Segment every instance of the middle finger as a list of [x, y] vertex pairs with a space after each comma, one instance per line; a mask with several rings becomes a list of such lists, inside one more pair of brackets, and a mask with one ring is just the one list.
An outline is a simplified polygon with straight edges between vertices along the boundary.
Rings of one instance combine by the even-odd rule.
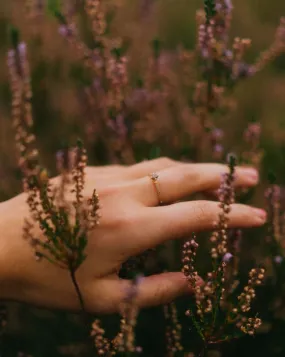
[[[194, 201], [190, 202], [183, 202], [174, 204], [169, 206], [149, 208], [145, 208], [145, 213], [140, 216], [140, 223], [144, 228], [139, 235], [136, 236], [136, 239], [126, 243], [131, 251], [130, 254], [134, 255], [172, 239], [184, 238], [192, 234], [192, 232], [206, 231], [214, 228], [214, 222], [218, 220], [221, 209], [218, 202], [208, 201]], [[245, 228], [262, 226], [266, 220], [266, 211], [249, 206], [240, 204], [233, 204], [229, 217], [228, 228]]]

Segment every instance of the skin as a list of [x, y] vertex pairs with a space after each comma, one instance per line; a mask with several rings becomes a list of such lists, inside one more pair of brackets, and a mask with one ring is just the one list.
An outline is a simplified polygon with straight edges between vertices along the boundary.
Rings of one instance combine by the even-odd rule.
[[[213, 201], [191, 201], [179, 202], [195, 192], [212, 192], [218, 189], [222, 173], [228, 170], [226, 166], [218, 164], [187, 164], [173, 161], [167, 158], [155, 159], [128, 167], [120, 166], [86, 167], [86, 182], [84, 194], [87, 198], [91, 196], [93, 189], [97, 188], [102, 207], [100, 224], [89, 237], [87, 251], [87, 258], [77, 272], [77, 277], [84, 299], [87, 311], [99, 313], [117, 312], [130, 282], [118, 278], [116, 271], [126, 259], [169, 240], [188, 237], [193, 232], [211, 230], [219, 212], [218, 203]], [[2, 299], [15, 300], [49, 308], [72, 310], [79, 310], [79, 303], [68, 273], [44, 260], [40, 262], [35, 261], [31, 247], [22, 239], [22, 230], [24, 219], [29, 217], [28, 208], [25, 201], [27, 194], [23, 193], [10, 200], [0, 204], [0, 229], [1, 233], [0, 250], [2, 256], [0, 260], [0, 294]], [[140, 307], [152, 306], [169, 302], [180, 295], [192, 293], [183, 274], [179, 272], [170, 272], [144, 278], [140, 284], [138, 302]], [[230, 216], [229, 227], [258, 227], [266, 222], [266, 213], [262, 210], [245, 205], [233, 204]], [[258, 173], [252, 168], [237, 167], [235, 186], [252, 187], [258, 183]], [[147, 174], [156, 171], [159, 175], [159, 188], [161, 192], [161, 200], [167, 205], [158, 207], [158, 198], [155, 188]], [[58, 183], [58, 178], [54, 178], [52, 184]]]

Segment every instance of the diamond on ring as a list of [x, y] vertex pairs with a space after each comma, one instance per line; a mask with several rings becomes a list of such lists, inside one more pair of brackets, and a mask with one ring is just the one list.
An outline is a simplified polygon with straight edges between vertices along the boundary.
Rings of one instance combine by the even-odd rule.
[[153, 172], [154, 173], [149, 174], [149, 176], [153, 183], [158, 197], [159, 203], [159, 205], [163, 205], [163, 203], [160, 196], [161, 196], [160, 191], [158, 187], [159, 175], [157, 173]]
[[153, 181], [157, 181], [159, 179], [159, 175], [156, 173], [152, 173], [151, 172], [150, 177]]

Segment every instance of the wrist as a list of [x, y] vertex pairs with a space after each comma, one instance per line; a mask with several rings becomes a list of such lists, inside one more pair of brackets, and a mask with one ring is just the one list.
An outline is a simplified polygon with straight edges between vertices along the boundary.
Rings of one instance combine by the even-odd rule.
[[18, 276], [17, 272], [19, 269], [18, 261], [19, 263], [21, 255], [22, 231], [22, 225], [24, 217], [23, 195], [20, 195], [10, 200], [6, 201], [0, 203], [0, 300], [7, 300], [16, 298], [15, 294], [17, 290]]

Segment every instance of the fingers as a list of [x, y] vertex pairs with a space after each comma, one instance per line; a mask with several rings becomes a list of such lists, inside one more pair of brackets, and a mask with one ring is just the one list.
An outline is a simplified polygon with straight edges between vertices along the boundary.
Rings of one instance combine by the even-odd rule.
[[[209, 230], [213, 229], [214, 222], [218, 220], [218, 216], [221, 211], [218, 202], [206, 201], [192, 201], [179, 203], [168, 206], [149, 208], [144, 211], [143, 215], [140, 219], [139, 225], [143, 228], [140, 235], [137, 235], [135, 240], [125, 243], [131, 250], [130, 254], [136, 254], [147, 249], [152, 248], [162, 243], [172, 239], [183, 238], [194, 232]], [[265, 211], [245, 205], [237, 204], [233, 204], [229, 217], [228, 227], [237, 227], [241, 228], [252, 227], [257, 227], [263, 225], [266, 220], [266, 215]]]
[[[201, 191], [214, 190], [219, 188], [221, 181], [221, 175], [226, 172], [228, 172], [228, 168], [226, 165], [216, 164], [178, 164], [158, 172], [159, 177], [156, 184], [159, 194], [148, 176], [144, 177], [133, 182], [131, 187], [133, 196], [142, 203], [148, 206], [154, 206], [158, 205], [159, 199], [164, 203], [171, 203], [182, 199], [195, 192]], [[235, 186], [241, 186], [250, 187], [256, 185], [258, 182], [258, 174], [255, 169], [246, 167], [238, 167], [236, 170]]]
[[130, 178], [135, 179], [141, 178], [155, 171], [156, 172], [167, 168], [170, 167], [182, 165], [182, 163], [178, 162], [166, 157], [162, 157], [157, 159], [146, 161], [130, 166], [127, 170], [127, 174]]
[[[138, 286], [136, 302], [139, 308], [154, 306], [170, 302], [180, 295], [187, 294], [191, 294], [192, 290], [188, 282], [183, 273], [179, 272], [169, 272], [142, 278]], [[99, 281], [92, 287], [93, 293], [90, 290], [88, 311], [99, 311], [103, 313], [114, 313], [119, 311], [122, 303], [130, 288], [131, 282], [127, 280], [114, 278], [112, 279], [106, 279]], [[201, 285], [203, 282], [199, 277], [197, 284]], [[92, 302], [97, 305], [92, 307]], [[102, 293], [102, 297], [100, 297], [100, 290]]]
[[94, 180], [96, 180], [96, 188], [99, 189], [109, 186], [128, 185], [135, 179], [141, 178], [147, 175], [155, 170], [160, 170], [176, 165], [182, 164], [168, 158], [164, 158], [160, 158], [148, 161], [144, 161], [140, 163], [130, 166], [114, 165], [94, 167], [90, 166], [87, 167], [85, 172], [86, 172], [87, 181], [92, 189], [92, 193], [94, 186]]
[[96, 177], [103, 175], [103, 176], [108, 175], [114, 175], [120, 174], [126, 171], [127, 169], [127, 167], [122, 165], [108, 165], [104, 166], [87, 166], [85, 169], [85, 171], [86, 175], [90, 175]]

